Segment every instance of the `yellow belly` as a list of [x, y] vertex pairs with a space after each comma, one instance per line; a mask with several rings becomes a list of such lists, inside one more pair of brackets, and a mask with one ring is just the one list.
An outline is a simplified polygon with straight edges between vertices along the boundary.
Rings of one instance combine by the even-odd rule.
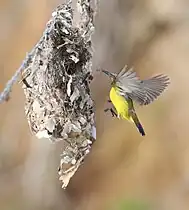
[[117, 112], [117, 114], [119, 114], [121, 118], [125, 119], [130, 120], [130, 117], [128, 111], [128, 104], [124, 97], [118, 94], [115, 88], [116, 87], [112, 87], [110, 91], [110, 97], [111, 101], [115, 108]]

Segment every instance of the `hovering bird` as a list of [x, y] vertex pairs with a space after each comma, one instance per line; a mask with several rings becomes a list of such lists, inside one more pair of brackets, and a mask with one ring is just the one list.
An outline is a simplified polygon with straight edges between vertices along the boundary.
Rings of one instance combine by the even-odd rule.
[[[110, 100], [114, 106], [116, 110], [117, 114], [110, 108], [111, 113], [119, 118], [127, 120], [135, 124], [138, 130], [142, 136], [146, 136], [144, 130], [138, 118], [134, 108], [133, 101], [140, 105], [147, 105], [154, 101], [159, 95], [163, 92], [170, 82], [169, 83], [169, 79], [166, 75], [160, 74], [145, 80], [141, 80], [137, 77], [136, 72], [134, 72], [132, 68], [128, 70], [126, 65], [118, 74], [109, 72], [105, 70], [100, 70], [104, 73], [110, 77], [111, 81]], [[104, 110], [107, 111], [108, 109]]]

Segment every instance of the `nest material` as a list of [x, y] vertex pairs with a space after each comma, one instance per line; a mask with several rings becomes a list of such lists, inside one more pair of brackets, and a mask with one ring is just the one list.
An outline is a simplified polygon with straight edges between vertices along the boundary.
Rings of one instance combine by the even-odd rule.
[[89, 152], [96, 135], [94, 121], [94, 105], [90, 93], [89, 84], [92, 78], [92, 64], [91, 35], [94, 31], [93, 20], [93, 12], [91, 8], [90, 1], [82, 0], [77, 3], [81, 17], [80, 23], [76, 27], [73, 23], [73, 17], [72, 0], [58, 7], [52, 14], [52, 18], [48, 23], [45, 31], [42, 37], [30, 55], [24, 71], [23, 70], [24, 83], [23, 87], [26, 98], [26, 103], [25, 108], [27, 117], [31, 131], [39, 138], [47, 138], [54, 142], [61, 140], [65, 141], [66, 145], [62, 152], [61, 157], [59, 172], [64, 188], [68, 185], [69, 181], [83, 161], [85, 157]]

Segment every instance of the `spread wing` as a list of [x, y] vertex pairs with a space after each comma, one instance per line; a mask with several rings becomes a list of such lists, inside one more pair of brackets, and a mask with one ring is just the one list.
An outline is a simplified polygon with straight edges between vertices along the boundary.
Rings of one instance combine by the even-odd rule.
[[168, 86], [169, 82], [169, 78], [165, 75], [158, 75], [146, 80], [141, 80], [136, 76], [136, 72], [135, 72], [131, 69], [127, 70], [127, 66], [125, 66], [118, 74], [116, 78], [116, 84], [119, 89], [120, 94], [127, 98], [129, 96], [132, 100], [141, 105], [147, 105], [154, 101], [165, 89]]
[[159, 75], [158, 75], [146, 80], [142, 80], [141, 83], [141, 88], [145, 91], [146, 95], [145, 99], [141, 105], [147, 105], [154, 101], [157, 97], [161, 95], [161, 94], [166, 88], [169, 84], [170, 83], [169, 78], [165, 75], [161, 75], [163, 74]]
[[146, 95], [144, 90], [142, 89], [141, 88], [141, 82], [137, 76], [136, 77], [136, 72], [132, 71], [134, 70], [132, 69], [127, 70], [127, 66], [125, 66], [116, 77], [116, 81], [115, 79], [116, 85], [119, 89], [119, 93], [124, 96], [127, 97], [129, 96], [132, 99], [138, 102], [139, 104], [142, 103]]

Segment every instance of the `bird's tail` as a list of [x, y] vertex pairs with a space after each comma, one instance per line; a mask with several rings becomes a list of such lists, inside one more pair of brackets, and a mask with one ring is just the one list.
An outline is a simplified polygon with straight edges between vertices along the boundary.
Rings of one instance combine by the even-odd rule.
[[145, 133], [143, 128], [140, 122], [136, 124], [135, 122], [136, 127], [137, 125], [138, 131], [142, 134], [140, 135], [145, 136]]
[[132, 120], [136, 126], [138, 130], [142, 136], [145, 136], [145, 132], [142, 125], [141, 124], [136, 114], [137, 113], [133, 113], [132, 116]]

